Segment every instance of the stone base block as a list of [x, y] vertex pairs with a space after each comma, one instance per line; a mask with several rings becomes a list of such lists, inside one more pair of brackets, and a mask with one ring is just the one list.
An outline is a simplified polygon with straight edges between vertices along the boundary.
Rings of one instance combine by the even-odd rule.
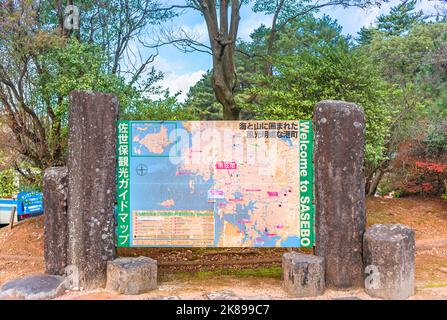
[[412, 229], [400, 224], [375, 224], [365, 232], [363, 244], [364, 248], [365, 280], [365, 290], [370, 296], [386, 299], [406, 299], [414, 294], [414, 266], [415, 246], [414, 233]]
[[308, 297], [317, 296], [323, 294], [325, 286], [324, 258], [312, 255], [295, 252], [288, 252], [283, 255], [282, 261], [283, 275], [283, 286], [286, 291], [297, 297]]
[[157, 261], [147, 257], [129, 258], [119, 258], [108, 262], [107, 269], [107, 280], [106, 289], [114, 291], [123, 294], [135, 295], [144, 293], [157, 288]]
[[50, 275], [33, 275], [35, 276], [30, 276], [19, 279], [11, 280], [5, 283], [0, 289], [0, 300], [47, 300], [55, 298], [58, 296], [63, 294], [65, 289], [64, 282], [64, 278], [60, 276]]

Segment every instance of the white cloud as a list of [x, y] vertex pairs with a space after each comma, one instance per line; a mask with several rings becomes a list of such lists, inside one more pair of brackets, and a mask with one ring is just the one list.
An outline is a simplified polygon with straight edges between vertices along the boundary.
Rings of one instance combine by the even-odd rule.
[[[395, 0], [388, 3], [383, 4], [380, 8], [376, 6], [366, 9], [368, 10], [363, 11], [363, 15], [360, 22], [359, 20], [359, 25], [368, 27], [375, 24], [377, 17], [382, 14], [388, 14], [391, 8], [397, 5], [400, 1]], [[426, 15], [434, 13], [436, 5], [439, 5], [440, 1], [434, 0], [423, 0], [417, 2], [415, 10], [422, 10]]]
[[163, 80], [159, 82], [159, 86], [160, 84], [163, 89], [169, 89], [170, 93], [174, 94], [178, 92], [182, 92], [181, 93], [178, 98], [177, 98], [179, 102], [185, 102], [189, 88], [198, 82], [207, 71], [202, 70], [198, 70], [190, 73], [180, 74], [173, 72], [166, 74]]
[[376, 7], [369, 8], [364, 11], [364, 15], [361, 20], [359, 24], [360, 25], [366, 27], [370, 27], [368, 26], [374, 25], [375, 22], [377, 17], [380, 15], [381, 10], [379, 7], [375, 6]]
[[197, 41], [207, 45], [209, 44], [208, 30], [207, 29], [205, 22], [201, 22], [203, 23], [196, 24], [192, 26], [184, 25], [181, 26], [180, 29], [183, 29], [187, 34], [191, 36]]
[[436, 12], [436, 8], [442, 5], [442, 1], [436, 0], [425, 0], [418, 2], [418, 4], [416, 6], [416, 10], [421, 10], [427, 15], [435, 14]]
[[246, 41], [250, 39], [250, 35], [252, 32], [263, 24], [267, 26], [268, 27], [270, 27], [272, 22], [272, 17], [261, 13], [255, 13], [251, 12], [248, 16], [244, 17], [241, 18], [239, 27], [238, 36], [240, 38]]
[[155, 59], [153, 64], [156, 70], [159, 70], [165, 73], [170, 73], [177, 72], [182, 69], [184, 68], [184, 60], [181, 61], [177, 60], [168, 60], [158, 55]]

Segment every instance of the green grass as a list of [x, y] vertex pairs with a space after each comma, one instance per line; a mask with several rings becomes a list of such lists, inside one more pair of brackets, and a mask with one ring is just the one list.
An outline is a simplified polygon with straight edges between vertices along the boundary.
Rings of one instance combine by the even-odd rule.
[[447, 282], [429, 282], [424, 285], [424, 288], [434, 288], [443, 287], [447, 287]]
[[262, 278], [272, 278], [281, 279], [282, 273], [282, 268], [277, 266], [273, 267], [265, 267], [249, 269], [221, 269], [206, 271], [186, 272], [184, 271], [180, 272], [176, 272], [161, 274], [161, 279], [179, 279], [184, 280], [191, 279], [204, 280], [218, 276], [229, 276], [241, 278], [253, 277]]
[[282, 272], [282, 267], [273, 267], [267, 268], [263, 268], [247, 269], [223, 269], [208, 271], [200, 271], [195, 274], [199, 278], [206, 278], [214, 276], [220, 276], [225, 275], [239, 277], [262, 277], [277, 278], [281, 278]]

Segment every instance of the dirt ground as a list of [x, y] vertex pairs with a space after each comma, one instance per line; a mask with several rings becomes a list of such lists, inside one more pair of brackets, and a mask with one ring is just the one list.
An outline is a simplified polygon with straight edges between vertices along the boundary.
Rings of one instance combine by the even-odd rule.
[[[160, 286], [158, 290], [137, 297], [139, 299], [170, 298], [191, 299], [203, 299], [207, 292], [230, 290], [232, 294], [242, 298], [269, 299], [286, 299], [290, 298], [280, 287], [281, 270], [280, 266], [281, 256], [287, 249], [224, 248], [220, 249], [163, 249], [148, 248], [144, 249], [119, 249], [119, 256], [133, 256], [146, 255], [158, 260], [159, 266]], [[367, 200], [367, 224], [382, 223], [401, 223], [415, 229], [417, 251], [416, 256], [416, 294], [413, 298], [447, 299], [447, 202], [440, 199], [415, 197], [397, 199], [371, 198]], [[43, 216], [19, 223], [11, 230], [7, 227], [0, 229], [0, 285], [10, 279], [33, 274], [38, 274], [44, 272], [43, 249]], [[69, 293], [61, 298], [76, 299], [135, 299], [135, 297], [118, 296], [110, 292], [98, 290], [94, 292]], [[361, 291], [342, 292], [328, 291], [321, 298], [344, 298], [352, 296], [364, 299], [369, 297]]]

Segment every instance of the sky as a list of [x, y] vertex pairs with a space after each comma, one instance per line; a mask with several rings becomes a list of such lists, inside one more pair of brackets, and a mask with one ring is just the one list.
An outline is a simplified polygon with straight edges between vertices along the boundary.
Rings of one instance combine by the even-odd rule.
[[[169, 89], [171, 94], [182, 92], [178, 98], [180, 102], [184, 101], [189, 88], [201, 79], [202, 75], [208, 70], [212, 68], [212, 56], [206, 53], [198, 52], [186, 53], [182, 52], [172, 45], [167, 45], [160, 48], [158, 55], [154, 61], [153, 66], [164, 73], [164, 79], [158, 83], [163, 89]], [[343, 34], [356, 35], [360, 28], [374, 24], [377, 17], [382, 14], [387, 14], [391, 8], [402, 1], [391, 0], [380, 7], [373, 7], [368, 9], [352, 8], [344, 9], [340, 7], [332, 7], [322, 10], [318, 15], [326, 14], [337, 20], [339, 24], [343, 27]], [[185, 10], [183, 14], [169, 22], [167, 27], [177, 31], [181, 28], [189, 33], [194, 35], [196, 39], [204, 43], [208, 44], [206, 26], [201, 15], [197, 12], [193, 10]], [[249, 40], [252, 32], [262, 24], [269, 26], [272, 20], [272, 16], [268, 16], [260, 13], [254, 13], [251, 9], [254, 1], [250, 1], [248, 5], [242, 6], [240, 14], [241, 17], [238, 37], [243, 40]], [[417, 6], [417, 10], [423, 10], [425, 14], [434, 13], [435, 9], [436, 0], [419, 0]], [[139, 49], [143, 58], [154, 52], [147, 49]], [[184, 4], [184, 0], [175, 0], [168, 3]], [[150, 40], [156, 36], [147, 35]]]

